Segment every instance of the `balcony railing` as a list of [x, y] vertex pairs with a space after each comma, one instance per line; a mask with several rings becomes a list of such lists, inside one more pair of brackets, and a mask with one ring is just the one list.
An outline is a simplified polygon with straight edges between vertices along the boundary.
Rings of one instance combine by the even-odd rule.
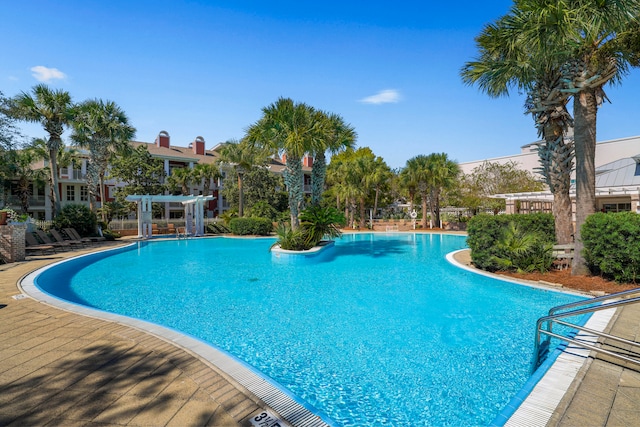
[[86, 173], [83, 173], [82, 170], [72, 169], [74, 170], [69, 170], [61, 169], [59, 178], [61, 179], [76, 180], [85, 180], [86, 178]]

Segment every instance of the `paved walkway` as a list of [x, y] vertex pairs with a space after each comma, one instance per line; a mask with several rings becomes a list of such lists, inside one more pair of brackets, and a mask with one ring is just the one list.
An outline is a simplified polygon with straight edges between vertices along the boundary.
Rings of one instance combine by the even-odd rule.
[[0, 265], [0, 426], [89, 425], [112, 426], [227, 426], [250, 425], [249, 418], [264, 406], [257, 398], [212, 365], [192, 355], [185, 350], [154, 336], [130, 327], [67, 312], [36, 301], [30, 298], [14, 299], [20, 292], [16, 284], [27, 273], [52, 262], [81, 253], [76, 251], [31, 258], [26, 262]]
[[[20, 292], [16, 284], [27, 273], [48, 264], [82, 252], [75, 252], [30, 258], [28, 262], [0, 265], [0, 426], [21, 426], [25, 425], [176, 426], [199, 425], [224, 426], [250, 425], [250, 418], [265, 407], [261, 401], [214, 366], [183, 349], [154, 336], [131, 327], [70, 313], [27, 298], [14, 299]], [[640, 426], [640, 369], [598, 356], [587, 361], [547, 425], [564, 427], [613, 426]], [[612, 329], [613, 334], [636, 341], [640, 340], [640, 307], [627, 307], [618, 311]], [[465, 254], [461, 253], [456, 259], [465, 263]]]

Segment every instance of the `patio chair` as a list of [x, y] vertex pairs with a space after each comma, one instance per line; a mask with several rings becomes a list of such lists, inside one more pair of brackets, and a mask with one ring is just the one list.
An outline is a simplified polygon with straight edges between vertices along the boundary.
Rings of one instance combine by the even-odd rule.
[[50, 233], [52, 236], [57, 242], [64, 243], [68, 244], [74, 247], [81, 248], [86, 247], [85, 243], [79, 240], [73, 239], [64, 239], [64, 237], [56, 230], [51, 228]]
[[30, 232], [25, 232], [25, 243], [26, 241], [25, 250], [27, 252], [39, 252], [43, 254], [50, 253], [55, 253], [56, 251], [53, 245], [44, 244], [37, 240], [34, 234]]
[[65, 228], [63, 231], [71, 238], [75, 240], [79, 240], [86, 243], [93, 243], [97, 244], [98, 242], [106, 240], [105, 238], [101, 236], [89, 237], [81, 237], [81, 236], [78, 231], [73, 228], [69, 227], [71, 228]]
[[45, 244], [51, 245], [57, 248], [61, 248], [64, 250], [70, 250], [73, 245], [69, 242], [61, 241], [63, 242], [52, 240], [47, 233], [42, 230], [36, 230], [35, 233], [41, 241]]

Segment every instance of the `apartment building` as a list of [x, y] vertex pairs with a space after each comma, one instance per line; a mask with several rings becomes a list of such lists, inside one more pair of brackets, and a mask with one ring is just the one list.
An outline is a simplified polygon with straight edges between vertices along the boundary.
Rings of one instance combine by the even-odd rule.
[[[186, 146], [172, 145], [169, 133], [161, 130], [153, 143], [132, 141], [131, 145], [136, 148], [144, 144], [152, 157], [163, 160], [165, 176], [169, 177], [176, 168], [192, 168], [199, 164], [217, 163], [220, 157], [220, 150], [224, 144], [220, 143], [210, 149], [206, 149], [206, 143], [203, 137], [199, 136]], [[89, 156], [87, 150], [78, 150], [79, 158], [68, 167], [60, 168], [59, 177], [59, 188], [62, 206], [69, 204], [82, 204], [89, 205], [89, 194], [86, 181]], [[49, 184], [32, 182], [31, 187], [31, 196], [29, 200], [29, 214], [36, 219], [52, 219], [52, 210]], [[230, 165], [220, 165], [223, 178], [210, 183], [210, 192], [215, 198], [206, 205], [206, 216], [217, 217], [230, 207], [221, 194], [224, 176], [232, 172]], [[165, 203], [164, 210], [164, 218], [183, 218], [184, 208], [181, 203]], [[303, 159], [304, 185], [305, 192], [311, 193], [310, 176], [313, 159], [308, 156]], [[113, 180], [106, 180], [104, 192], [107, 202], [114, 201], [117, 189], [124, 184]], [[285, 159], [272, 158], [267, 168], [273, 173], [281, 175], [285, 167]], [[9, 206], [21, 206], [14, 184], [7, 200]], [[190, 186], [191, 194], [201, 196], [204, 184]], [[42, 160], [33, 165], [33, 169], [41, 169], [47, 166], [46, 160]], [[97, 208], [103, 204], [101, 199], [97, 197]]]

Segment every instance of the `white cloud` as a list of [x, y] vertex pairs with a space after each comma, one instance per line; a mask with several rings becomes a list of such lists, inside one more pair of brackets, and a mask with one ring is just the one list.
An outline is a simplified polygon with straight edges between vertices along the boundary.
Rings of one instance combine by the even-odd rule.
[[366, 97], [360, 100], [360, 102], [368, 104], [376, 104], [393, 103], [397, 103], [401, 97], [399, 91], [392, 89], [386, 89], [388, 90], [383, 90], [374, 95]]
[[35, 79], [41, 82], [48, 82], [53, 79], [62, 79], [67, 78], [65, 74], [59, 70], [55, 68], [50, 68], [43, 66], [39, 66], [31, 67], [32, 74]]

